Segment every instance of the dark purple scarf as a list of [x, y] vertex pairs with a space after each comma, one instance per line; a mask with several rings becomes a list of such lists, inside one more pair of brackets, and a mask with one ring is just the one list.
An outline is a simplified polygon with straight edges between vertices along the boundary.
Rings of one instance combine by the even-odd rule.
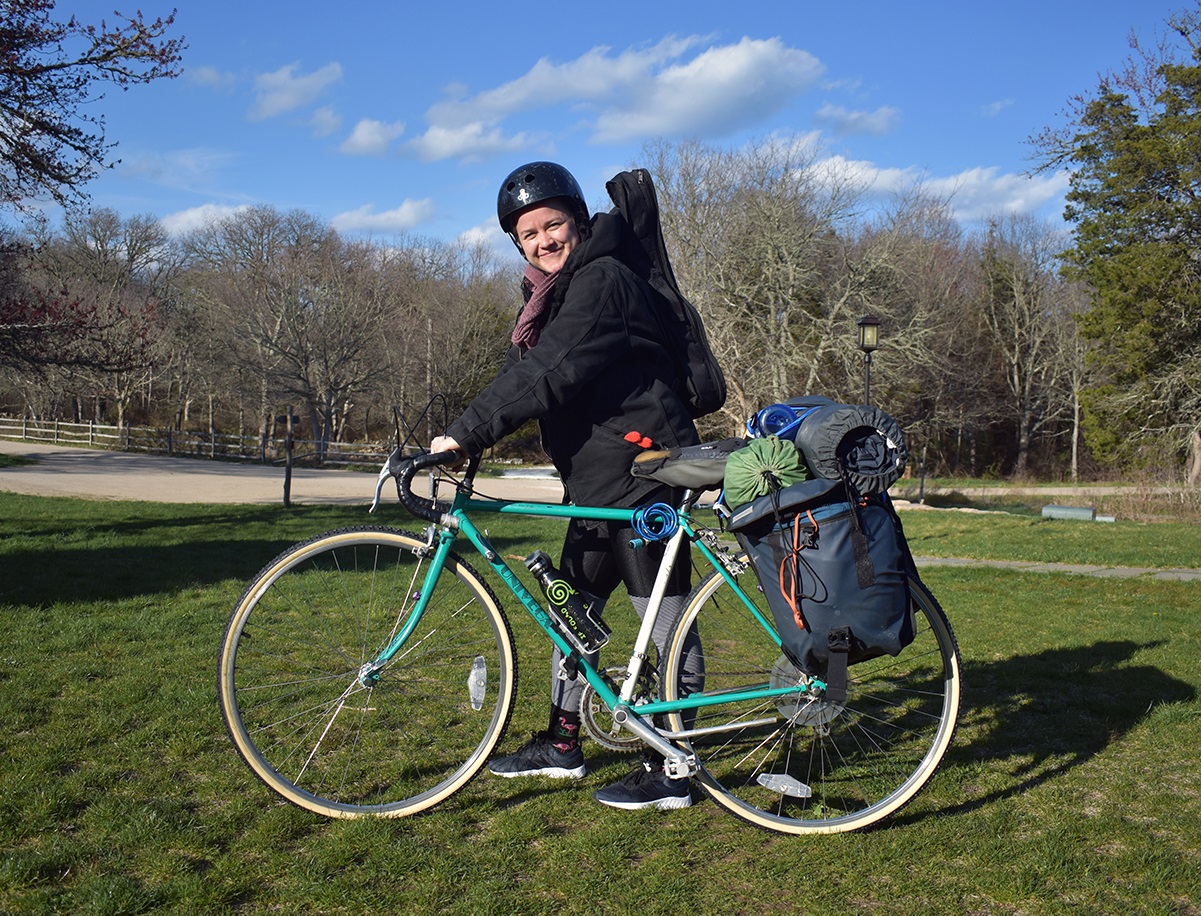
[[559, 271], [547, 274], [527, 263], [523, 283], [531, 292], [519, 316], [511, 338], [513, 343], [525, 349], [530, 349], [537, 344], [541, 331], [546, 322], [547, 312]]

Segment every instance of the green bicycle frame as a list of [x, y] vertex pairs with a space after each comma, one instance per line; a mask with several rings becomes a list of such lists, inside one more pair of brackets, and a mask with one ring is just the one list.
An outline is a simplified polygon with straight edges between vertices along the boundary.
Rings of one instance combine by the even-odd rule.
[[[619, 693], [612, 681], [584, 658], [560, 633], [557, 624], [537, 598], [527, 589], [470, 516], [472, 512], [572, 519], [608, 520], [631, 523], [637, 509], [588, 507], [550, 503], [476, 499], [458, 491], [448, 511], [443, 515], [418, 599], [395, 637], [375, 661], [364, 667], [364, 684], [401, 650], [419, 624], [459, 533], [466, 537], [565, 657], [573, 661], [583, 677], [612, 712], [615, 720], [663, 753], [679, 754], [646, 720], [647, 716], [695, 709], [736, 701], [766, 699], [798, 694], [805, 686], [772, 687], [767, 683], [759, 687], [709, 693], [701, 692], [675, 700], [635, 699], [633, 695], [641, 667], [644, 662], [670, 570], [684, 539], [696, 546], [709, 565], [719, 573], [777, 646], [782, 643], [773, 626], [745, 593], [717, 555], [698, 534], [687, 511], [678, 509], [679, 527], [671, 538], [627, 667], [627, 675]], [[815, 680], [811, 686], [825, 686]], [[671, 737], [686, 737], [685, 732]]]

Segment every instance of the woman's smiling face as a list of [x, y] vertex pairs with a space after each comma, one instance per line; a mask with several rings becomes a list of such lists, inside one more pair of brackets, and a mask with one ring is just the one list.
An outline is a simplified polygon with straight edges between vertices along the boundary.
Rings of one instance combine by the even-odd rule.
[[523, 253], [530, 264], [548, 274], [561, 269], [569, 253], [580, 241], [580, 235], [572, 214], [555, 200], [526, 209], [517, 217], [515, 232]]

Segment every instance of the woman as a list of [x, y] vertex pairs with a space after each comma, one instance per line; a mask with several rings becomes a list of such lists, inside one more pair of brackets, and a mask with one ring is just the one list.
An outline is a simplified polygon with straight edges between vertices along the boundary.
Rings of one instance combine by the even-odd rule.
[[[633, 459], [643, 447], [671, 448], [695, 444], [700, 441], [686, 406], [677, 393], [678, 382], [653, 309], [658, 307], [649, 286], [617, 257], [628, 229], [619, 215], [599, 214], [591, 219], [579, 185], [570, 172], [553, 162], [532, 162], [511, 172], [498, 194], [498, 219], [527, 262], [523, 284], [524, 303], [512, 335], [513, 346], [499, 375], [431, 445], [431, 451], [459, 450], [476, 455], [532, 418], [540, 421], [543, 445], [560, 474], [569, 502], [594, 506], [631, 507], [658, 501], [673, 502], [673, 492], [654, 482], [635, 478], [628, 473]], [[662, 544], [632, 549], [633, 530], [618, 523], [575, 520], [569, 523], [559, 567], [568, 579], [603, 602], [622, 581], [639, 616], [645, 612], [662, 553]], [[549, 729], [536, 734], [513, 755], [492, 761], [490, 771], [504, 777], [534, 775], [577, 779], [586, 773], [579, 735], [581, 682], [564, 674], [558, 649], [552, 661], [552, 708]], [[691, 802], [688, 780], [669, 780], [662, 771], [662, 761], [648, 758], [627, 778], [593, 794], [603, 804], [626, 809], [687, 807]], [[689, 590], [689, 563], [678, 562], [653, 637], [660, 654]], [[692, 689], [700, 689], [702, 663], [696, 636], [687, 666]]]

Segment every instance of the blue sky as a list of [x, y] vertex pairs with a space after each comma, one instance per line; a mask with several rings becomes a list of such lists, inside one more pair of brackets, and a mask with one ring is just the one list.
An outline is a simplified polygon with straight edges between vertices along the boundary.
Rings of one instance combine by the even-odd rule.
[[[603, 201], [605, 179], [634, 163], [646, 140], [694, 138], [726, 148], [775, 136], [801, 137], [870, 186], [884, 193], [920, 181], [933, 192], [947, 195], [965, 223], [1008, 209], [1058, 219], [1066, 182], [1056, 174], [1028, 178], [1031, 134], [1055, 123], [1071, 95], [1095, 88], [1098, 73], [1122, 64], [1132, 28], [1148, 43], [1178, 3], [1056, 0], [980, 4], [969, 2], [674, 2], [546, 4], [188, 0], [138, 0], [148, 19], [178, 7], [176, 30], [187, 38], [183, 77], [122, 91], [110, 87], [98, 106], [122, 163], [88, 186], [94, 203], [128, 216], [151, 213], [176, 232], [243, 205], [260, 204], [312, 212], [344, 232], [386, 239], [398, 233], [449, 240], [464, 237], [501, 244], [494, 213], [496, 187], [510, 169], [530, 159], [555, 159], [574, 171], [593, 204]], [[94, 21], [120, 3], [60, 0], [56, 14]]]

